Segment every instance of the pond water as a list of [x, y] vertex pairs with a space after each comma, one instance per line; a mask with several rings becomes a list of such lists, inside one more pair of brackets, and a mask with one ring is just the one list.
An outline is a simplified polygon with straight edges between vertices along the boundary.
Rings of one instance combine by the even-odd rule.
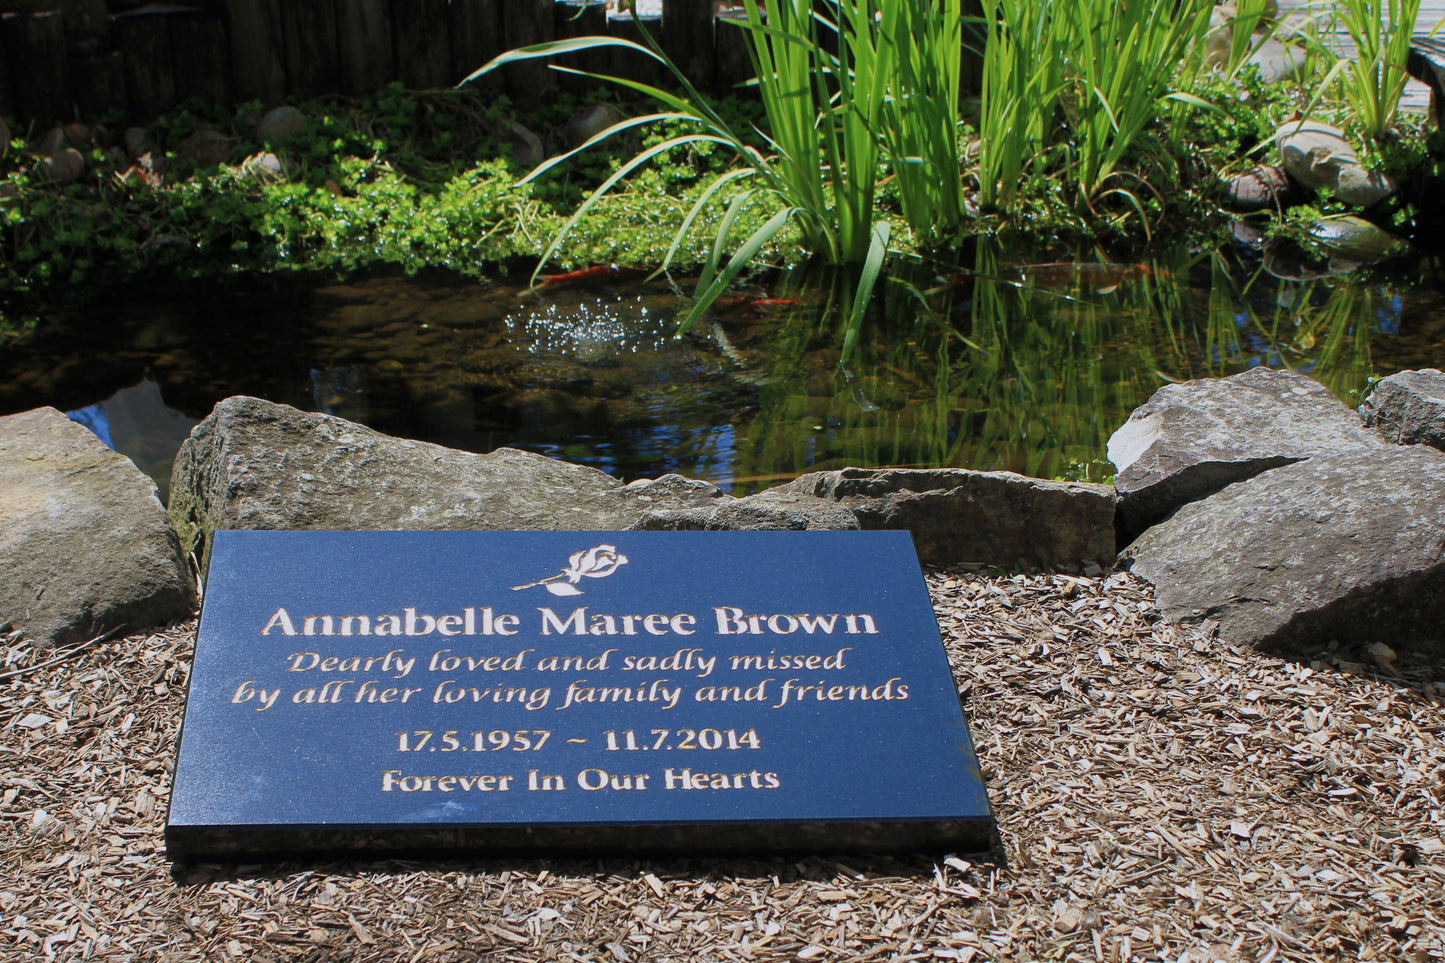
[[350, 418], [384, 432], [478, 452], [509, 445], [588, 464], [627, 480], [673, 472], [713, 481], [736, 494], [756, 491], [806, 471], [847, 466], [954, 466], [1090, 480], [1111, 476], [1104, 443], [1130, 412], [1166, 381], [1231, 374], [1260, 363], [1307, 372], [1354, 406], [1372, 378], [1408, 368], [1445, 365], [1445, 281], [1438, 260], [1417, 260], [1395, 276], [1365, 282], [1270, 265], [1277, 278], [1250, 252], [1178, 250], [1138, 264], [1105, 264], [1092, 255], [1022, 255], [980, 244], [963, 265], [922, 264], [881, 286], [858, 351], [843, 368], [828, 280], [788, 274], [737, 292], [683, 338], [673, 336], [686, 299], [667, 283], [619, 278], [541, 288], [449, 278], [255, 278], [106, 292], [87, 307], [46, 321], [47, 335], [0, 350], [0, 414], [51, 404], [90, 426], [166, 488], [172, 456], [190, 429], [222, 398], [243, 393]]

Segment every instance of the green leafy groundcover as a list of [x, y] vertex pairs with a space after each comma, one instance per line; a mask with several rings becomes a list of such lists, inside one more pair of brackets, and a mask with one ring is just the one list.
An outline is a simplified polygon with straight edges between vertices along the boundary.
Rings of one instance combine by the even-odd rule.
[[[0, 297], [6, 305], [0, 323], [14, 329], [25, 307], [151, 272], [166, 276], [290, 270], [346, 272], [385, 265], [411, 272], [434, 267], [478, 277], [539, 255], [583, 197], [620, 164], [619, 155], [599, 150], [528, 184], [519, 183], [529, 168], [514, 162], [508, 128], [514, 117], [505, 99], [487, 101], [466, 91], [410, 92], [396, 84], [360, 101], [322, 100], [299, 105], [307, 121], [300, 133], [279, 144], [265, 144], [249, 132], [262, 111], [251, 104], [232, 117], [197, 102], [149, 127], [154, 148], [147, 163], [132, 164], [116, 146], [120, 131], [89, 127], [94, 139], [84, 150], [87, 169], [76, 183], [59, 187], [18, 135], [0, 160]], [[553, 264], [558, 269], [593, 263], [657, 264], [690, 206], [701, 175], [721, 169], [730, 160], [696, 147], [674, 150], [599, 205], [596, 217], [577, 227]], [[566, 121], [584, 104], [564, 95], [523, 120], [549, 147], [560, 146]], [[183, 145], [198, 131], [217, 131], [227, 154], [220, 163], [198, 164]], [[723, 200], [698, 224], [696, 250], [683, 250], [678, 262], [701, 261], [722, 213]], [[254, 158], [272, 152], [286, 173], [270, 177]], [[748, 105], [730, 100], [724, 107], [751, 124]], [[745, 214], [735, 227], [742, 237], [761, 222]], [[773, 258], [795, 246], [791, 238], [779, 237]], [[661, 128], [647, 135], [659, 143], [677, 131]]]

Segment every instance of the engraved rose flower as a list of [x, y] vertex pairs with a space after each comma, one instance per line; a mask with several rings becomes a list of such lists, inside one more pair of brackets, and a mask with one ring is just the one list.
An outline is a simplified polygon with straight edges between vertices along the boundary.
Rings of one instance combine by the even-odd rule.
[[514, 586], [512, 590], [520, 590], [542, 585], [552, 594], [562, 596], [580, 595], [584, 593], [575, 586], [583, 577], [598, 578], [609, 576], [620, 566], [628, 562], [627, 557], [617, 552], [615, 546], [604, 544], [569, 556], [569, 565], [557, 575], [522, 585]]

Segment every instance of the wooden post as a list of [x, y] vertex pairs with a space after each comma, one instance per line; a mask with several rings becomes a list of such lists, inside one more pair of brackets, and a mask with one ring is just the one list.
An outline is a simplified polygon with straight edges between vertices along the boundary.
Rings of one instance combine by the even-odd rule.
[[[458, 83], [469, 74], [503, 51], [499, 4], [493, 0], [453, 0], [450, 6], [451, 76], [453, 84]], [[478, 92], [498, 92], [503, 85], [499, 76], [490, 75], [476, 82]]]
[[665, 53], [689, 80], [699, 89], [710, 89], [713, 85], [714, 56], [714, 18], [715, 0], [663, 0], [662, 40]]
[[719, 17], [715, 28], [714, 39], [715, 43], [714, 80], [713, 88], [716, 92], [725, 93], [733, 86], [747, 81], [753, 77], [754, 73], [748, 47], [750, 43], [745, 25], [747, 16], [743, 10], [725, 17]]
[[52, 5], [58, 6], [64, 17], [68, 49], [70, 53], [91, 54], [103, 48], [109, 31], [108, 11], [105, 0], [59, 0]]
[[44, 125], [67, 122], [73, 118], [73, 105], [70, 97], [63, 17], [57, 10], [43, 13], [8, 15], [0, 19], [6, 56], [11, 68], [12, 96], [18, 119]]
[[258, 100], [268, 107], [280, 104], [285, 98], [286, 82], [280, 12], [280, 0], [225, 0], [231, 53], [232, 87], [237, 99], [243, 101]]
[[449, 17], [448, 0], [396, 0], [393, 6], [393, 23], [398, 77], [407, 87], [415, 89], [435, 88], [452, 85], [450, 45], [447, 36]]
[[[554, 0], [506, 0], [501, 10], [504, 49], [513, 49], [540, 43], [555, 39]], [[557, 85], [556, 74], [547, 67], [547, 61], [537, 60], [506, 66], [503, 79], [512, 97], [520, 103], [534, 103]]]
[[[0, 15], [0, 115], [10, 118], [16, 118], [15, 104], [11, 77], [10, 60], [7, 53], [4, 38], [7, 28], [4, 21], [11, 15]], [[8, 144], [2, 144], [0, 148], [0, 152], [8, 151]]]
[[342, 0], [338, 21], [338, 35], [340, 62], [340, 89], [347, 94], [363, 94], [379, 88], [395, 78], [395, 65], [392, 41], [391, 9], [386, 0]]
[[199, 97], [214, 104], [230, 103], [230, 57], [224, 23], [214, 15], [201, 10], [175, 12], [169, 16], [170, 36], [176, 91], [179, 98]]
[[[564, 0], [555, 4], [555, 32], [558, 39], [607, 35], [607, 9], [605, 3], [594, 0]], [[606, 74], [610, 71], [611, 55], [605, 47], [601, 49], [568, 54], [555, 59], [558, 64], [578, 70]], [[558, 73], [557, 80], [562, 89], [579, 94], [596, 88], [597, 82], [585, 77]]]
[[118, 46], [123, 54], [129, 110], [133, 118], [147, 120], [157, 117], [174, 107], [177, 101], [167, 13], [143, 10], [112, 17]]
[[304, 99], [340, 90], [340, 67], [335, 0], [292, 0], [282, 5], [287, 89], [288, 96]]
[[72, 85], [81, 119], [94, 120], [113, 110], [124, 112], [127, 108], [124, 58], [120, 51], [72, 60]]
[[[611, 63], [608, 73], [656, 86], [663, 81], [665, 70], [657, 61], [638, 52], [622, 48], [612, 48]], [[655, 39], [660, 34], [661, 18], [642, 18], [640, 27], [638, 21], [629, 16], [608, 18], [608, 35], [629, 40], [646, 47], [641, 31], [644, 27]]]

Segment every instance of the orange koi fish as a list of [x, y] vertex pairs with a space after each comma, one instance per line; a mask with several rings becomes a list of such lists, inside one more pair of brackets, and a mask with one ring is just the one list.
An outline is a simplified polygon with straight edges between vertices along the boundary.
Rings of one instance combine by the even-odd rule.
[[589, 284], [635, 276], [639, 271], [635, 269], [621, 268], [614, 264], [595, 266], [554, 275], [542, 275], [540, 282], [532, 287], [530, 291], [548, 290], [562, 287]]

